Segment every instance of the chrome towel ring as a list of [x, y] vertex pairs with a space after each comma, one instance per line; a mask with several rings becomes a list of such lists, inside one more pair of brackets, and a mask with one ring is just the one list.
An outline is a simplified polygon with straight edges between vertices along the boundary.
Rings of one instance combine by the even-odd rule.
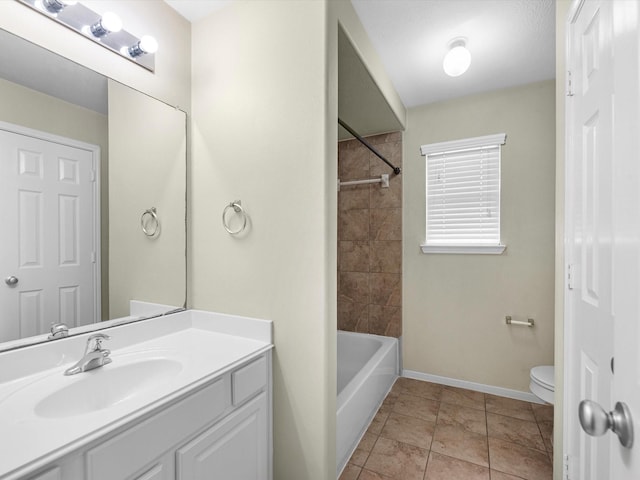
[[[148, 237], [155, 237], [159, 234], [160, 224], [156, 211], [156, 207], [152, 207], [149, 209], [145, 210], [141, 216], [140, 221], [141, 227], [144, 234]], [[144, 218], [148, 216], [151, 218]]]
[[[246, 227], [247, 223], [247, 216], [244, 210], [241, 205], [241, 200], [237, 200], [228, 204], [223, 211], [222, 218], [222, 222], [225, 229], [228, 233], [232, 235], [236, 235], [244, 231]], [[229, 209], [233, 209], [235, 213], [242, 217], [242, 225], [236, 230], [232, 230], [229, 225], [227, 219], [227, 213]]]

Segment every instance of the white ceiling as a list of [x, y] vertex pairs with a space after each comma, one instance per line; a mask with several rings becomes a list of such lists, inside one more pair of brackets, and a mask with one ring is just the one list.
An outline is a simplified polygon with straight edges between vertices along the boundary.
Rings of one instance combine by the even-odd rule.
[[[555, 0], [350, 0], [353, 5], [405, 106], [412, 107], [452, 98], [555, 78]], [[460, 77], [447, 77], [442, 68], [442, 63], [449, 41], [456, 37], [466, 37], [472, 60], [469, 70]]]
[[[452, 98], [555, 78], [555, 0], [350, 0], [353, 5], [405, 106], [412, 107]], [[456, 37], [465, 37], [472, 59], [470, 69], [460, 77], [447, 77], [442, 68], [442, 63], [449, 41]], [[164, 0], [192, 23], [234, 0]]]

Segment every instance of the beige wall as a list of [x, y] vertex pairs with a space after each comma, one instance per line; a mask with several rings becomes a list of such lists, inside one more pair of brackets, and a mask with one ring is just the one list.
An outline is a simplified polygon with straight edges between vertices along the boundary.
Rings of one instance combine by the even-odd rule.
[[101, 294], [102, 318], [108, 318], [108, 239], [108, 196], [107, 192], [108, 168], [108, 125], [106, 116], [11, 82], [0, 78], [0, 105], [2, 105], [0, 120], [96, 145], [101, 149], [100, 169], [101, 189], [101, 260], [102, 264], [101, 273]]
[[0, 4], [0, 27], [92, 69], [98, 72], [173, 105], [177, 105], [186, 111], [190, 106], [190, 23], [162, 1], [132, 0], [123, 1], [105, 0], [83, 0], [83, 4], [99, 13], [111, 10], [120, 16], [127, 31], [139, 37], [147, 34], [152, 35], [158, 40], [159, 50], [156, 56], [156, 72], [152, 73], [70, 30], [28, 7], [16, 1], [2, 0]]
[[[328, 134], [325, 119], [328, 103], [326, 71], [327, 26], [325, 2], [270, 1], [266, 2], [235, 2], [193, 25], [193, 94], [191, 205], [190, 278], [190, 307], [271, 319], [274, 323], [274, 478], [294, 480], [335, 478], [335, 332], [336, 258], [335, 213], [336, 125]], [[231, 237], [221, 225], [221, 212], [232, 200], [240, 200], [251, 220], [245, 234]], [[326, 138], [333, 137], [330, 152]]]
[[[193, 25], [192, 87], [193, 105], [192, 141], [193, 147], [190, 200], [191, 220], [189, 303], [191, 307], [269, 318], [274, 321], [275, 346], [274, 369], [274, 437], [275, 477], [279, 480], [335, 479], [336, 314], [337, 110], [337, 40], [339, 19], [355, 45], [362, 47], [362, 57], [403, 122], [405, 112], [348, 1], [296, 2], [274, 0], [267, 2], [236, 2]], [[248, 232], [235, 238], [228, 235], [219, 221], [225, 205], [240, 198], [250, 218]]]
[[330, 17], [331, 22], [339, 22], [351, 44], [383, 97], [403, 128], [407, 124], [407, 111], [385, 70], [381, 60], [371, 42], [354, 9], [349, 0], [328, 0]]
[[[554, 306], [554, 250], [555, 114], [554, 81], [548, 81], [525, 86], [409, 109], [404, 145], [404, 273], [403, 277], [404, 369], [527, 392], [530, 368], [536, 365], [553, 364]], [[501, 216], [503, 241], [508, 247], [502, 255], [462, 255], [422, 254], [419, 247], [425, 236], [425, 161], [419, 152], [420, 145], [504, 132], [508, 136], [502, 149]], [[535, 328], [505, 326], [504, 315], [511, 315], [516, 320], [535, 319]]]
[[[129, 316], [129, 301], [134, 300], [184, 307], [186, 292], [186, 134], [186, 117], [185, 113], [110, 79], [108, 83], [109, 117], [109, 232], [110, 244], [109, 267], [110, 318]], [[157, 236], [147, 237], [141, 229], [141, 217], [144, 211], [155, 207], [160, 226]], [[155, 223], [150, 223], [148, 231], [155, 231]]]

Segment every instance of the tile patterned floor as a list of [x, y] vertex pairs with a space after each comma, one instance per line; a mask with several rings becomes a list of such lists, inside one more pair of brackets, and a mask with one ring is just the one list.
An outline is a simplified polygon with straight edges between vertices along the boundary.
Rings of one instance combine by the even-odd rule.
[[552, 480], [552, 458], [553, 406], [535, 404], [401, 377], [396, 381], [343, 472], [339, 480]]

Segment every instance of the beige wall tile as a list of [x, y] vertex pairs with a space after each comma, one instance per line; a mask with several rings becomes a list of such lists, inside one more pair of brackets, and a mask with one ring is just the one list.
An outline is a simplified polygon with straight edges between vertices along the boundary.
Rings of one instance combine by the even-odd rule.
[[351, 301], [355, 303], [366, 304], [370, 304], [369, 286], [368, 281], [370, 276], [366, 273], [358, 272], [342, 272], [339, 274], [341, 289], [338, 297], [338, 301]]
[[364, 148], [358, 149], [338, 149], [338, 173], [341, 181], [364, 179], [363, 178], [369, 176], [370, 160], [370, 152]]
[[371, 241], [370, 260], [370, 272], [395, 273], [402, 273], [402, 243], [394, 241]]
[[341, 210], [338, 221], [338, 239], [341, 241], [366, 241], [369, 237], [369, 209], [355, 209], [342, 211]]
[[370, 298], [371, 303], [376, 305], [391, 306], [401, 306], [402, 297], [401, 282], [401, 274], [397, 273], [379, 273], [373, 272], [369, 274]]
[[338, 304], [337, 321], [339, 330], [352, 331], [358, 331], [359, 325], [368, 325], [368, 304], [362, 303], [356, 303], [347, 299], [343, 298], [338, 300]]
[[339, 210], [338, 214], [339, 220], [343, 210], [364, 209], [369, 208], [370, 198], [370, 185], [359, 185], [355, 186], [342, 187], [338, 195], [338, 206]]
[[[402, 336], [402, 285], [401, 281], [402, 263], [402, 177], [392, 175], [391, 189], [381, 189], [379, 185], [344, 187], [339, 191], [338, 200], [338, 299], [338, 328], [354, 331], [397, 337]], [[392, 173], [386, 165], [355, 140], [338, 143], [340, 180], [362, 179], [386, 173]], [[366, 139], [376, 144], [379, 151], [399, 166], [402, 160], [402, 133], [396, 133], [379, 135]], [[368, 281], [362, 276], [346, 276], [341, 274], [347, 272], [368, 274]], [[371, 303], [365, 316], [360, 304], [366, 301]], [[368, 299], [365, 299], [364, 285], [369, 288]]]
[[372, 208], [370, 211], [370, 240], [393, 240], [402, 241], [402, 208]]
[[338, 270], [344, 272], [369, 272], [369, 255], [370, 247], [368, 241], [338, 241]]

